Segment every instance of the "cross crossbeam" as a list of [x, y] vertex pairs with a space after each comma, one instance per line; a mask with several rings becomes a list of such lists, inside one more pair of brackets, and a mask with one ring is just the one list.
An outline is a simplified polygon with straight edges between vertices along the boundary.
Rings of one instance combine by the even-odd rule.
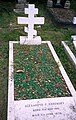
[[20, 17], [18, 17], [18, 24], [28, 24], [29, 25], [30, 20], [32, 20], [30, 24], [32, 23], [35, 24], [44, 24], [44, 18], [42, 17], [32, 18], [28, 19], [30, 18]]

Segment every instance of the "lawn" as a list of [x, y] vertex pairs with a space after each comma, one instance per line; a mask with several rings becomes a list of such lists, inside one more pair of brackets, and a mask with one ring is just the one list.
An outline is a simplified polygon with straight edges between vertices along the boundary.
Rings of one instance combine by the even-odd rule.
[[75, 56], [76, 58], [76, 50], [74, 46], [72, 41], [68, 41], [68, 43], [66, 40], [66, 43], [72, 52], [73, 52]]
[[[8, 84], [8, 52], [8, 47], [9, 49], [8, 42], [11, 41], [15, 40], [17, 41], [19, 40], [19, 36], [21, 35], [25, 35], [25, 33], [23, 31], [23, 26], [17, 24], [17, 16], [21, 16], [24, 14], [18, 14], [13, 12], [14, 4], [10, 3], [1, 3], [0, 1], [0, 116], [1, 120], [6, 120], [7, 106], [7, 102]], [[38, 36], [39, 34], [42, 38], [42, 40], [50, 40], [52, 43], [60, 59], [63, 64], [64, 67], [67, 72], [67, 73], [75, 88], [76, 88], [76, 70], [69, 60], [66, 54], [65, 53], [64, 49], [61, 45], [61, 41], [64, 40], [70, 41], [71, 37], [71, 35], [76, 35], [76, 29], [74, 28], [64, 26], [66, 27], [64, 28], [60, 27], [60, 28], [53, 24], [50, 18], [47, 13], [46, 9], [41, 5], [38, 4], [35, 6], [39, 8], [39, 15], [37, 16], [44, 16], [45, 18], [45, 24], [40, 27], [36, 26], [35, 27], [38, 31]]]

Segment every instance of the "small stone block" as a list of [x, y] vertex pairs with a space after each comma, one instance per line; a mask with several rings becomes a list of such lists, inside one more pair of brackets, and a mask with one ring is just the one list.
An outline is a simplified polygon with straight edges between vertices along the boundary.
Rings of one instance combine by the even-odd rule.
[[74, 17], [73, 20], [73, 24], [76, 24], [76, 17]]
[[69, 9], [70, 7], [70, 1], [66, 1], [64, 8], [65, 8]]
[[16, 4], [16, 8], [19, 9], [23, 9], [25, 7], [24, 4]]
[[74, 36], [71, 36], [71, 39], [74, 41], [76, 41], [76, 35], [72, 35]]
[[18, 3], [22, 4], [20, 3], [26, 3], [26, 0], [18, 0]]
[[76, 41], [73, 41], [74, 47], [76, 51]]
[[16, 13], [23, 13], [23, 9], [14, 9], [12, 10]]
[[48, 0], [47, 3], [47, 7], [50, 7], [48, 8], [53, 7], [53, 1], [52, 0]]
[[24, 36], [20, 36], [20, 44], [35, 45], [40, 45], [41, 43], [41, 37], [39, 36], [36, 37], [31, 40], [28, 40], [28, 38]]

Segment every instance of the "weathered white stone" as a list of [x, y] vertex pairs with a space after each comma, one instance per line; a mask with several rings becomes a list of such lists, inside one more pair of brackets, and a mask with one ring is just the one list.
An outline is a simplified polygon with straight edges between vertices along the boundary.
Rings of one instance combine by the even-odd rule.
[[60, 4], [60, 0], [57, 0], [57, 3]]
[[53, 7], [53, 1], [52, 0], [48, 0], [47, 3], [47, 7]]
[[28, 2], [26, 1], [28, 0], [18, 0], [18, 2], [19, 4], [24, 3]]
[[17, 2], [19, 3], [15, 5], [15, 9], [13, 9], [14, 12], [19, 13], [21, 12], [22, 14], [24, 12], [24, 8], [26, 8], [28, 4], [26, 1], [27, 0], [22, 1], [24, 2]]
[[70, 59], [74, 65], [76, 69], [76, 58], [73, 53], [70, 49], [68, 45], [63, 41], [62, 40], [62, 44], [64, 47], [66, 52], [67, 52]]
[[76, 50], [76, 41], [73, 41], [74, 47]]
[[76, 110], [75, 106], [76, 98], [76, 92], [72, 84], [63, 67], [53, 47], [50, 41], [42, 41], [42, 43], [47, 44], [48, 44], [50, 51], [52, 54], [56, 62], [57, 63], [63, 77], [68, 87], [68, 89], [69, 89], [72, 96], [73, 97], [65, 97], [53, 98], [37, 99], [29, 100], [25, 100], [15, 101], [14, 98], [14, 80], [12, 75], [14, 74], [12, 72], [14, 71], [13, 66], [13, 44], [18, 43], [20, 42], [18, 41], [11, 41], [9, 45], [10, 46], [9, 49], [10, 53], [9, 51], [10, 58], [9, 56], [9, 75], [8, 92], [8, 112], [7, 116], [8, 114], [7, 120], [40, 120], [38, 119], [43, 120], [72, 120], [72, 119], [75, 120], [76, 116]]
[[71, 38], [73, 41], [76, 41], [76, 35], [72, 35]]
[[[74, 36], [71, 36], [71, 38], [73, 41], [73, 43], [76, 50], [76, 35], [72, 35]], [[76, 17], [74, 17], [73, 20], [73, 24], [76, 24]]]
[[74, 101], [73, 102], [73, 97], [62, 97], [60, 98], [53, 98], [41, 99], [27, 100], [21, 101], [23, 100], [19, 101], [15, 101], [15, 120], [75, 120], [76, 116], [76, 111]]
[[74, 47], [76, 50], [76, 35], [72, 35], [74, 36], [71, 36], [72, 41], [73, 40]]
[[[28, 28], [27, 27], [24, 27], [24, 31], [28, 33], [28, 36], [26, 37], [22, 40], [22, 38], [21, 38], [20, 43], [24, 43], [25, 41], [23, 42], [23, 40], [27, 39], [26, 41], [28, 40], [29, 44], [31, 44], [31, 43], [33, 44], [33, 41], [35, 43], [35, 36], [37, 41], [39, 39], [39, 41], [40, 41], [40, 37], [37, 36], [37, 31], [36, 30], [34, 30], [34, 24], [44, 24], [44, 18], [43, 17], [35, 17], [36, 14], [38, 14], [38, 9], [37, 8], [35, 8], [35, 5], [31, 4], [28, 5], [28, 8], [25, 8], [25, 14], [28, 14], [28, 17], [18, 17], [18, 24], [27, 24], [28, 25]], [[22, 42], [21, 41], [22, 40]], [[30, 43], [30, 42], [32, 42]], [[39, 43], [40, 43], [40, 42]]]
[[34, 38], [32, 39], [34, 40], [28, 40], [28, 38], [24, 36], [20, 36], [20, 44], [21, 44], [34, 45], [40, 45], [41, 43], [41, 38], [42, 37], [38, 36]]
[[70, 2], [71, 1], [67, 0], [64, 7], [65, 8], [69, 9], [70, 7]]
[[9, 73], [8, 80], [9, 78], [8, 85], [8, 107], [7, 112], [8, 110], [7, 115], [7, 120], [11, 120], [12, 117], [12, 120], [14, 120], [14, 85], [13, 72], [13, 45], [11, 41], [9, 43]]
[[[48, 0], [47, 3], [47, 7], [50, 7], [48, 8], [53, 7], [53, 0]], [[69, 9], [70, 7], [70, 1], [68, 0], [66, 0], [64, 7], [65, 8]], [[60, 7], [60, 1], [62, 0], [57, 0], [56, 6], [59, 5]]]
[[73, 24], [76, 24], [76, 17], [74, 17], [73, 20]]

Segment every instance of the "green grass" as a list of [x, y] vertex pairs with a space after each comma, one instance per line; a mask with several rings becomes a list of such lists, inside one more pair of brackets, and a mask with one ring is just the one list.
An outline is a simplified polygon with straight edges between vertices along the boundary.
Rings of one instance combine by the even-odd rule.
[[7, 88], [8, 74], [8, 43], [1, 41], [0, 42], [0, 117], [2, 120], [6, 120], [7, 104]]
[[71, 50], [75, 56], [76, 58], [76, 50], [73, 44], [73, 41], [66, 41], [66, 43]]
[[[17, 16], [21, 16], [24, 14], [17, 14], [13, 12], [14, 4], [10, 3], [1, 3], [0, 1], [0, 119], [2, 120], [6, 120], [7, 116], [6, 114], [7, 112], [7, 92], [8, 86], [7, 88], [8, 82], [8, 42], [14, 40], [19, 40], [19, 36], [21, 35], [25, 35], [25, 33], [23, 31], [23, 26], [17, 24]], [[42, 6], [44, 5], [38, 5], [38, 4], [35, 6], [39, 8], [39, 15], [37, 16], [44, 16], [45, 18], [45, 23], [41, 28], [37, 28], [37, 25], [36, 28], [38, 31], [38, 36], [39, 34], [42, 38], [42, 40], [50, 40], [52, 43], [60, 59], [63, 64], [63, 65], [67, 72], [69, 77], [71, 80], [75, 88], [76, 88], [76, 70], [69, 60], [66, 54], [65, 53], [64, 49], [61, 45], [61, 41], [63, 40], [67, 41], [66, 40], [70, 41], [71, 37], [71, 35], [76, 35], [76, 30], [73, 28], [66, 27], [64, 28], [60, 27], [56, 27], [52, 22], [50, 17], [48, 15], [46, 9]]]

